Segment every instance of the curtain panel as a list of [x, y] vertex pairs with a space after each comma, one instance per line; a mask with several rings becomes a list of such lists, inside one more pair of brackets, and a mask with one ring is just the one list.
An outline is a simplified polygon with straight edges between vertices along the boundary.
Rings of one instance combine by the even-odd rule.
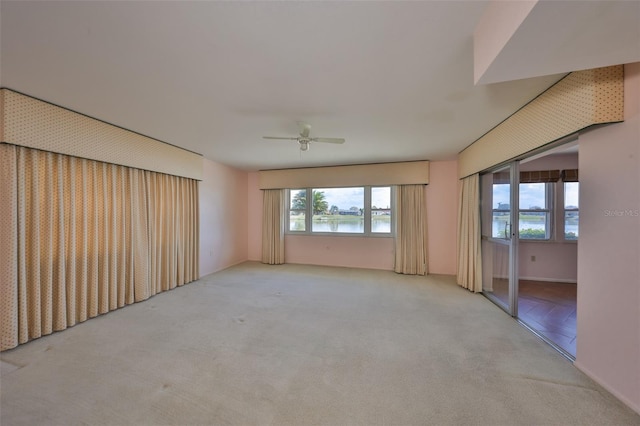
[[11, 260], [0, 263], [2, 282], [1, 351], [36, 338], [61, 330], [128, 304], [144, 300], [155, 294], [198, 279], [198, 200], [197, 181], [189, 179], [26, 148], [2, 144], [0, 154], [2, 209], [16, 211], [0, 228], [9, 235], [6, 243]]
[[480, 198], [479, 175], [475, 174], [463, 179], [462, 178], [459, 195], [460, 200], [458, 214], [458, 231], [457, 250], [458, 254], [457, 277], [457, 283], [464, 288], [474, 292], [482, 292], [482, 286], [481, 234], [480, 225]]
[[284, 240], [286, 205], [286, 190], [282, 189], [268, 189], [263, 191], [263, 212], [262, 235], [262, 262], [266, 264], [281, 264], [285, 263], [284, 254]]
[[395, 248], [395, 258], [394, 269], [396, 273], [416, 275], [425, 275], [427, 271], [427, 234], [425, 185], [398, 185], [396, 189], [395, 209], [396, 219]]

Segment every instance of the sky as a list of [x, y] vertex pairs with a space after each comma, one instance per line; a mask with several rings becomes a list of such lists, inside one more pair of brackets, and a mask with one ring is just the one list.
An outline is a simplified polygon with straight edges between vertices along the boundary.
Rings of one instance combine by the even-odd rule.
[[[364, 188], [360, 187], [354, 188], [321, 188], [316, 189], [325, 193], [325, 198], [329, 206], [336, 205], [339, 209], [346, 210], [352, 207], [364, 208]], [[390, 187], [373, 187], [371, 196], [373, 205], [380, 208], [390, 207]]]
[[[520, 184], [520, 196], [519, 201], [520, 205], [520, 209], [526, 209], [533, 206], [544, 207], [544, 192], [543, 185], [537, 184]], [[493, 209], [498, 208], [498, 203], [510, 204], [509, 184], [493, 184]], [[565, 206], [578, 206], [578, 183], [566, 183]]]

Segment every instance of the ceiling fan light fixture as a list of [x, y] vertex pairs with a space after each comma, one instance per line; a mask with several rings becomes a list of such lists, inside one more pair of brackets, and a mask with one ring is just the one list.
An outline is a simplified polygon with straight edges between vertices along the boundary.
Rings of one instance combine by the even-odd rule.
[[311, 137], [309, 135], [311, 127], [309, 124], [302, 123], [298, 123], [301, 129], [299, 136], [295, 137], [287, 137], [267, 136], [263, 136], [264, 139], [277, 140], [293, 140], [298, 142], [301, 152], [309, 151], [311, 142], [317, 142], [337, 144], [343, 144], [346, 140], [342, 138], [333, 138]]

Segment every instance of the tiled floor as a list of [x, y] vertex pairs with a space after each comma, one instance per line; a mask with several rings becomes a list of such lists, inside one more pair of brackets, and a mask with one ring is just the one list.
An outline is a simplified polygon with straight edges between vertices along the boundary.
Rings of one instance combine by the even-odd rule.
[[[518, 315], [519, 319], [575, 357], [576, 351], [576, 297], [577, 285], [569, 283], [543, 282], [539, 281], [519, 280]], [[506, 303], [508, 299], [507, 280], [494, 280], [494, 295]]]

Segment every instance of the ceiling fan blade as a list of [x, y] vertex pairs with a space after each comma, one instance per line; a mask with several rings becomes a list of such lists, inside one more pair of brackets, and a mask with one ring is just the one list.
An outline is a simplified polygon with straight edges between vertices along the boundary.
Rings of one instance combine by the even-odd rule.
[[316, 142], [330, 143], [339, 144], [343, 144], [345, 141], [345, 139], [341, 138], [311, 138], [311, 141]]
[[300, 122], [299, 124], [301, 131], [300, 130], [300, 135], [304, 138], [308, 138], [310, 133], [311, 127], [309, 124]]
[[298, 138], [296, 137], [277, 137], [267, 136], [263, 136], [263, 139], [278, 140], [298, 140]]

